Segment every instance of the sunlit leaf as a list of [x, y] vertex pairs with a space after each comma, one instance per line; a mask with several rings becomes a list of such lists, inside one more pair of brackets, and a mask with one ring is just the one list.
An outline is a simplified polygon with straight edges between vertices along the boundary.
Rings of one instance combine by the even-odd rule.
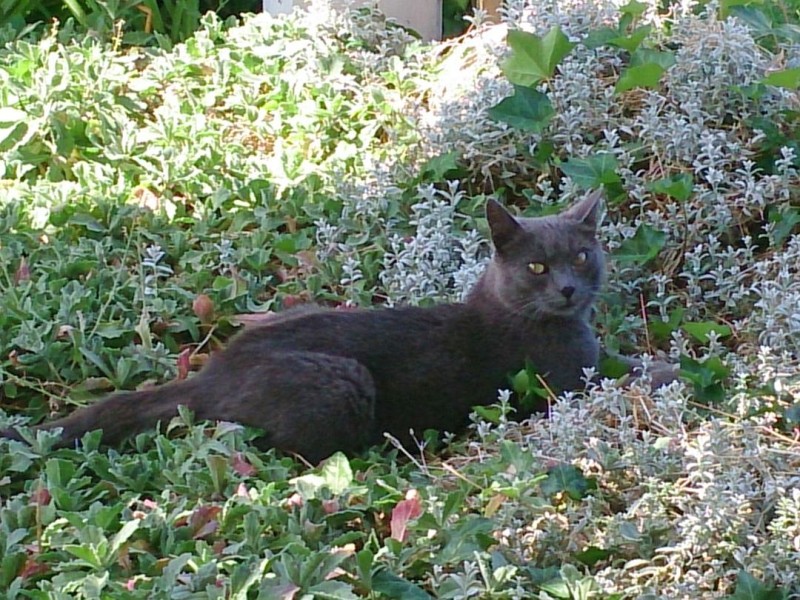
[[781, 87], [794, 90], [800, 88], [800, 67], [777, 71], [773, 71], [761, 80], [761, 83], [778, 87]]
[[520, 86], [532, 86], [543, 80], [548, 79], [552, 76], [558, 63], [569, 53], [574, 46], [563, 33], [559, 27], [554, 27], [543, 37], [519, 30], [508, 31], [507, 42], [511, 50], [510, 55], [500, 64], [503, 72], [511, 83]]
[[681, 326], [684, 330], [701, 343], [708, 343], [710, 333], [714, 333], [723, 338], [732, 335], [732, 330], [729, 326], [710, 321], [704, 322], [693, 322], [685, 323]]
[[631, 66], [621, 73], [618, 81], [615, 87], [615, 93], [621, 93], [636, 88], [654, 88], [658, 87], [664, 69], [661, 65], [654, 63], [647, 63], [636, 66]]

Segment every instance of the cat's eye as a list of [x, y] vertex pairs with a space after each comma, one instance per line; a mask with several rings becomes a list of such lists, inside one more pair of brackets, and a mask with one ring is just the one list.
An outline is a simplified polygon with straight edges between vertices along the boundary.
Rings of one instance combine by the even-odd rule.
[[574, 260], [574, 264], [579, 266], [584, 264], [587, 262], [588, 256], [587, 252], [585, 251], [580, 251], [576, 256]]
[[547, 267], [544, 263], [538, 262], [533, 262], [528, 264], [528, 268], [533, 274], [538, 275], [543, 274], [547, 272]]

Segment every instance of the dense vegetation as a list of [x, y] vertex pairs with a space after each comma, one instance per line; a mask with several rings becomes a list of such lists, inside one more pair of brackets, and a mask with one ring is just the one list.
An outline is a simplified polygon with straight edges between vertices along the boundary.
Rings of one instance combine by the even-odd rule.
[[494, 406], [480, 411], [470, 435], [439, 442], [421, 432], [418, 448], [382, 447], [350, 459], [337, 455], [318, 468], [251, 446], [255, 433], [231, 424], [193, 424], [189, 413], [173, 421], [168, 435], [142, 434], [119, 451], [100, 448], [94, 434], [75, 450], [53, 450], [50, 434], [31, 435], [30, 444], [0, 441], [0, 587], [11, 598], [486, 598], [697, 597], [776, 598], [800, 596], [800, 445], [796, 439], [800, 419], [800, 257], [797, 129], [800, 46], [797, 7], [791, 4], [693, 3], [535, 2], [509, 1], [502, 26], [483, 26], [444, 46], [425, 46], [369, 9], [340, 17], [321, 9], [287, 18], [249, 17], [239, 22], [203, 16], [196, 34], [174, 45], [153, 35], [137, 47], [123, 30], [67, 21], [59, 27], [0, 28], [0, 406], [0, 426], [70, 410], [110, 392], [184, 377], [245, 322], [302, 302], [361, 306], [458, 300], [475, 280], [488, 254], [482, 208], [489, 195], [530, 216], [555, 211], [590, 188], [603, 186], [609, 203], [601, 235], [609, 251], [609, 282], [596, 322], [605, 345], [625, 353], [660, 353], [682, 365], [683, 380], [654, 392], [646, 380], [628, 385], [610, 378], [580, 394], [551, 397], [551, 416], [517, 423], [508, 403], [512, 394], [544, 393], [529, 370], [515, 375]]

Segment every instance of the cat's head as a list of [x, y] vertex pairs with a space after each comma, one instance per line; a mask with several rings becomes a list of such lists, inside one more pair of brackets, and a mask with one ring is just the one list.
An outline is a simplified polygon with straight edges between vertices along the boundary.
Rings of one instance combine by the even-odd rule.
[[595, 235], [601, 204], [602, 191], [597, 190], [558, 215], [536, 218], [516, 218], [494, 200], [489, 200], [486, 211], [496, 255], [487, 270], [484, 293], [488, 292], [509, 310], [532, 319], [545, 319], [551, 317], [568, 317], [585, 315], [593, 304], [604, 279], [604, 255]]

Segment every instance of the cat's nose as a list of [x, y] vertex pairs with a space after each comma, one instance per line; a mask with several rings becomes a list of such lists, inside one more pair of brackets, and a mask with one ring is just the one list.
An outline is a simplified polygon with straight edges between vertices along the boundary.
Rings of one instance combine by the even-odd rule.
[[573, 286], [565, 286], [560, 290], [562, 295], [568, 300], [572, 297], [575, 291], [575, 287]]

